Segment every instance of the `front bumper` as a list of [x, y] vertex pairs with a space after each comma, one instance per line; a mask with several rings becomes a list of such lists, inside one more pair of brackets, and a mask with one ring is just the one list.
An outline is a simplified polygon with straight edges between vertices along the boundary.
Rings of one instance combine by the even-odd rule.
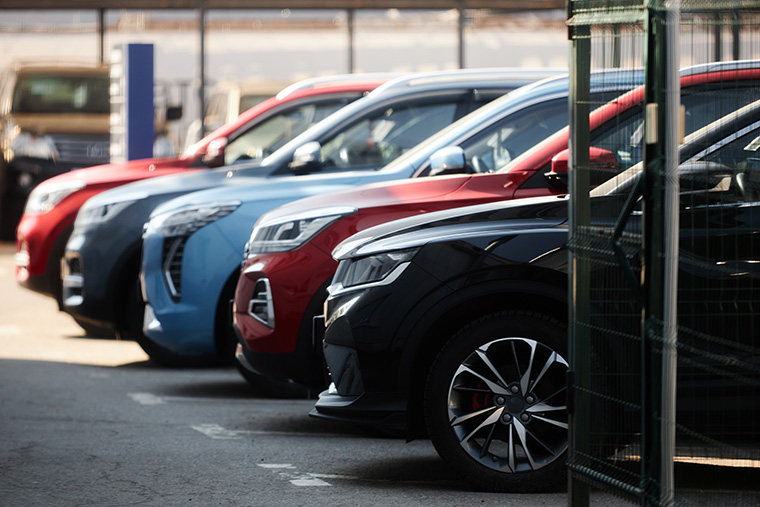
[[71, 224], [52, 219], [43, 214], [23, 215], [17, 230], [17, 251], [15, 257], [17, 283], [23, 287], [48, 296], [54, 297], [62, 309], [61, 270], [61, 259], [72, 230]]
[[329, 389], [320, 393], [319, 398], [314, 408], [310, 411], [309, 416], [317, 418], [351, 423], [374, 427], [382, 430], [393, 435], [402, 436], [407, 435], [407, 406], [406, 397], [395, 393], [365, 393], [355, 396], [340, 396], [332, 384]]
[[306, 245], [300, 249], [290, 252], [258, 255], [246, 261], [238, 281], [235, 294], [234, 323], [245, 357], [255, 369], [265, 375], [317, 387], [324, 387], [324, 369], [320, 344], [313, 341], [315, 318], [321, 317], [323, 302], [326, 296], [326, 286], [336, 267], [335, 261], [326, 253], [315, 247]]
[[156, 231], [148, 230], [143, 237], [142, 263], [140, 275], [146, 310], [143, 331], [146, 336], [160, 346], [177, 354], [192, 356], [203, 356], [217, 353], [215, 330], [217, 310], [221, 308], [226, 312], [229, 303], [220, 301], [225, 284], [238, 265], [243, 245], [233, 246], [213, 223], [199, 230], [187, 238], [166, 238]]
[[96, 325], [113, 326], [118, 325], [116, 312], [117, 302], [122, 300], [123, 296], [117, 289], [117, 280], [121, 277], [124, 265], [135, 252], [139, 239], [131, 227], [120, 227], [118, 234], [113, 234], [113, 223], [107, 227], [100, 226], [89, 228], [83, 231], [75, 229], [67, 243], [61, 264], [62, 293], [64, 310], [76, 318]]
[[383, 386], [390, 389], [382, 390], [371, 388], [365, 390], [366, 383], [362, 369], [361, 358], [355, 339], [352, 326], [348, 317], [342, 316], [333, 320], [326, 331], [324, 342], [324, 357], [329, 369], [332, 382], [328, 390], [322, 392], [310, 415], [314, 417], [343, 421], [372, 426], [392, 434], [403, 435], [407, 433], [407, 407], [408, 393], [391, 389], [395, 382], [396, 372], [391, 367], [384, 371], [386, 377]]

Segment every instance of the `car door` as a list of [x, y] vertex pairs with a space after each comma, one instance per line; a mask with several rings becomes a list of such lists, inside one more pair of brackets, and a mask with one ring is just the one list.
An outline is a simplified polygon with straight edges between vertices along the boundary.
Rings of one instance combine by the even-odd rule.
[[760, 174], [760, 121], [723, 141], [718, 149], [697, 159], [696, 164], [703, 171], [682, 171], [680, 178], [680, 239], [678, 301], [678, 394], [679, 424], [697, 432], [725, 441], [748, 435], [760, 412], [760, 325], [757, 312], [760, 301]]

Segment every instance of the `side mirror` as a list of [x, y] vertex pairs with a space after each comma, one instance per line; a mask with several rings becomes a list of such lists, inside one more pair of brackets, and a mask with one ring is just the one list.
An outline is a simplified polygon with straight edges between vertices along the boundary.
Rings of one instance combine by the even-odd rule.
[[430, 167], [429, 176], [436, 176], [450, 174], [457, 174], [470, 172], [468, 171], [464, 150], [458, 146], [449, 146], [436, 151], [430, 158]]
[[210, 168], [216, 168], [225, 165], [225, 149], [227, 142], [227, 138], [223, 137], [214, 140], [210, 142], [206, 150], [206, 153], [201, 161]]
[[166, 108], [165, 117], [166, 121], [175, 121], [181, 119], [183, 115], [183, 106], [170, 106]]
[[292, 162], [289, 164], [289, 168], [296, 174], [305, 174], [317, 171], [321, 168], [320, 157], [321, 147], [320, 143], [316, 141], [312, 141], [305, 144], [296, 149], [294, 153]]
[[[551, 171], [544, 174], [544, 176], [550, 186], [566, 190], [568, 186], [569, 148], [560, 152], [553, 157], [551, 163]], [[592, 187], [597, 185], [593, 181], [597, 179], [604, 181], [614, 173], [617, 163], [615, 155], [611, 151], [604, 149], [591, 146], [589, 149], [590, 166], [593, 170], [606, 171], [611, 174], [606, 174], [601, 178], [595, 178], [592, 176]]]

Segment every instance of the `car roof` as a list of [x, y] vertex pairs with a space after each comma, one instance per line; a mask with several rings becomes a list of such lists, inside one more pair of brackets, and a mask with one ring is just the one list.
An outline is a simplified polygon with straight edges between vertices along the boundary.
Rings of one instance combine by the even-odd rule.
[[100, 76], [109, 76], [109, 66], [105, 64], [101, 64], [75, 60], [69, 61], [47, 61], [41, 60], [37, 61], [31, 60], [20, 60], [8, 64], [5, 69], [7, 71], [12, 71], [20, 75], [27, 74], [37, 74], [47, 72], [53, 72], [57, 74], [73, 74], [82, 73]]
[[[281, 159], [290, 157], [295, 148], [322, 136], [365, 112], [369, 108], [386, 102], [391, 103], [397, 99], [419, 95], [432, 95], [439, 93], [473, 90], [494, 90], [515, 88], [531, 82], [544, 72], [542, 70], [519, 69], [477, 69], [454, 71], [444, 71], [436, 73], [416, 73], [392, 80], [378, 87], [366, 96], [338, 110], [289, 142], [261, 162], [262, 165], [283, 163]], [[233, 169], [244, 169], [247, 164], [238, 164]]]
[[404, 75], [403, 73], [390, 73], [366, 73], [342, 74], [309, 78], [298, 81], [284, 88], [276, 94], [277, 98], [284, 99], [289, 95], [295, 92], [304, 90], [315, 89], [325, 87], [355, 84], [361, 82], [375, 82], [382, 83]]
[[310, 83], [303, 86], [297, 83], [241, 113], [236, 121], [223, 125], [189, 147], [185, 150], [185, 154], [192, 154], [208, 145], [212, 140], [228, 136], [257, 117], [279, 106], [304, 98], [343, 94], [354, 92], [358, 93], [371, 91], [389, 79], [378, 76], [369, 76], [357, 75], [357, 79], [332, 81], [324, 80], [319, 84]]
[[457, 86], [469, 86], [470, 83], [477, 82], [479, 86], [504, 87], [519, 87], [545, 78], [554, 74], [559, 75], [567, 73], [565, 69], [507, 68], [481, 68], [479, 69], [461, 69], [435, 72], [411, 73], [391, 80], [374, 90], [369, 96], [375, 96], [385, 94], [392, 90], [396, 93], [406, 93], [413, 90], [422, 92], [426, 91], [447, 90]]

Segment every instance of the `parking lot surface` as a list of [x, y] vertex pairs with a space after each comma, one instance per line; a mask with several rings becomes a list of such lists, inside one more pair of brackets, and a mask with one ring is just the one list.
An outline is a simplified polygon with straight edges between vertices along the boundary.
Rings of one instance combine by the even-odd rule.
[[[349, 505], [400, 505], [411, 506], [468, 505], [567, 506], [566, 492], [531, 495], [507, 495], [472, 491], [444, 465], [428, 440], [406, 442], [350, 426], [312, 419], [307, 416], [315, 400], [273, 398], [255, 390], [233, 368], [171, 369], [155, 366], [135, 343], [83, 337], [80, 328], [65, 314], [58, 312], [54, 300], [18, 287], [14, 279], [13, 246], [0, 243], [0, 505], [6, 507], [49, 506], [196, 505], [200, 506]], [[627, 504], [610, 495], [593, 493], [592, 505]]]

